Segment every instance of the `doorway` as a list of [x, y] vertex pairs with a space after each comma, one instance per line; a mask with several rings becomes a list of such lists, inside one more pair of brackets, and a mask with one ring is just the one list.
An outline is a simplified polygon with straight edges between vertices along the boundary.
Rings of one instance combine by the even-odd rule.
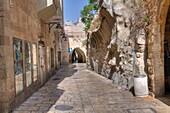
[[85, 63], [86, 61], [86, 57], [83, 51], [79, 48], [75, 48], [70, 55], [70, 61], [73, 63]]
[[45, 69], [45, 47], [39, 46], [39, 54], [40, 68], [40, 75], [41, 85], [43, 85], [46, 81], [46, 76], [45, 72], [46, 74]]
[[164, 71], [165, 85], [165, 94], [166, 94], [170, 93], [170, 10], [169, 8], [166, 20], [165, 28], [165, 32], [164, 37], [165, 35], [164, 42]]

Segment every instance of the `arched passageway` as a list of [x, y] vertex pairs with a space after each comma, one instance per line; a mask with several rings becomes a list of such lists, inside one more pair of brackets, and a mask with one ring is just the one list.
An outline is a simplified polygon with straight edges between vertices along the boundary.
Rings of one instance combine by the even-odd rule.
[[[169, 51], [170, 43], [170, 10], [169, 6], [170, 4], [170, 0], [164, 0], [160, 6], [159, 5], [160, 12], [159, 10], [159, 15], [157, 15], [160, 25], [160, 39], [154, 41], [154, 44], [156, 48], [154, 51], [154, 53], [156, 57], [153, 58], [153, 66], [154, 78], [152, 82], [153, 82], [153, 90], [155, 94], [157, 97], [167, 93], [170, 92], [170, 64], [170, 49]], [[159, 46], [160, 45], [162, 46]], [[152, 75], [151, 76], [152, 78]]]
[[164, 71], [165, 85], [165, 93], [170, 93], [170, 9], [169, 7], [166, 19], [165, 29], [164, 38]]
[[70, 55], [70, 62], [75, 63], [85, 63], [86, 61], [86, 57], [83, 51], [79, 48], [75, 48]]

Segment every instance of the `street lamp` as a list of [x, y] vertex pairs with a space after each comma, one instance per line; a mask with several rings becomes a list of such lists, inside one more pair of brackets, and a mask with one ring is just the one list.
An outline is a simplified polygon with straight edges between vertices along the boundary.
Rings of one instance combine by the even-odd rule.
[[48, 22], [50, 23], [46, 23], [44, 24], [48, 24], [49, 30], [49, 34], [51, 29], [55, 24], [57, 26], [55, 28], [60, 32], [63, 28], [60, 23], [61, 22]]
[[67, 41], [67, 38], [65, 33], [63, 33], [63, 37], [61, 37], [65, 40], [63, 41]]
[[62, 30], [63, 28], [59, 22], [58, 21], [56, 28], [58, 30]]
[[39, 42], [38, 40], [40, 46], [45, 47], [44, 41], [42, 41], [42, 38], [45, 38], [42, 36], [37, 37], [39, 38]]

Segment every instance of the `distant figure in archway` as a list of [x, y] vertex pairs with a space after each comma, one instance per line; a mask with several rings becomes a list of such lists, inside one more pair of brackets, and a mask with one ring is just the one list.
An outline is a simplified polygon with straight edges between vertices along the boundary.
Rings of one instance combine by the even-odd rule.
[[70, 57], [72, 63], [85, 63], [86, 61], [86, 57], [83, 51], [79, 48], [75, 48], [71, 54], [70, 55], [71, 59]]
[[78, 63], [78, 55], [76, 51], [74, 50], [72, 54], [72, 63]]

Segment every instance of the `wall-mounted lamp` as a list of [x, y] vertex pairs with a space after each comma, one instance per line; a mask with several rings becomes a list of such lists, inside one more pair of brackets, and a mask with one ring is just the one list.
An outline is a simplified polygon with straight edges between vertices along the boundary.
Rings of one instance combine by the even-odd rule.
[[65, 33], [62, 33], [58, 35], [63, 37], [61, 38], [65, 40], [63, 41], [67, 41], [67, 35]]
[[55, 28], [59, 31], [63, 29], [63, 28], [60, 23], [61, 22], [48, 22], [50, 23], [46, 23], [44, 24], [48, 24], [49, 30], [49, 34], [51, 29], [55, 24], [57, 26]]
[[63, 28], [59, 22], [58, 21], [56, 28], [58, 30], [64, 29]]
[[67, 41], [67, 37], [65, 33], [63, 33], [62, 39], [63, 37], [64, 41]]
[[45, 38], [42, 36], [38, 36], [39, 40], [38, 43], [39, 41], [39, 46], [45, 47], [44, 41], [42, 41], [42, 38]]

